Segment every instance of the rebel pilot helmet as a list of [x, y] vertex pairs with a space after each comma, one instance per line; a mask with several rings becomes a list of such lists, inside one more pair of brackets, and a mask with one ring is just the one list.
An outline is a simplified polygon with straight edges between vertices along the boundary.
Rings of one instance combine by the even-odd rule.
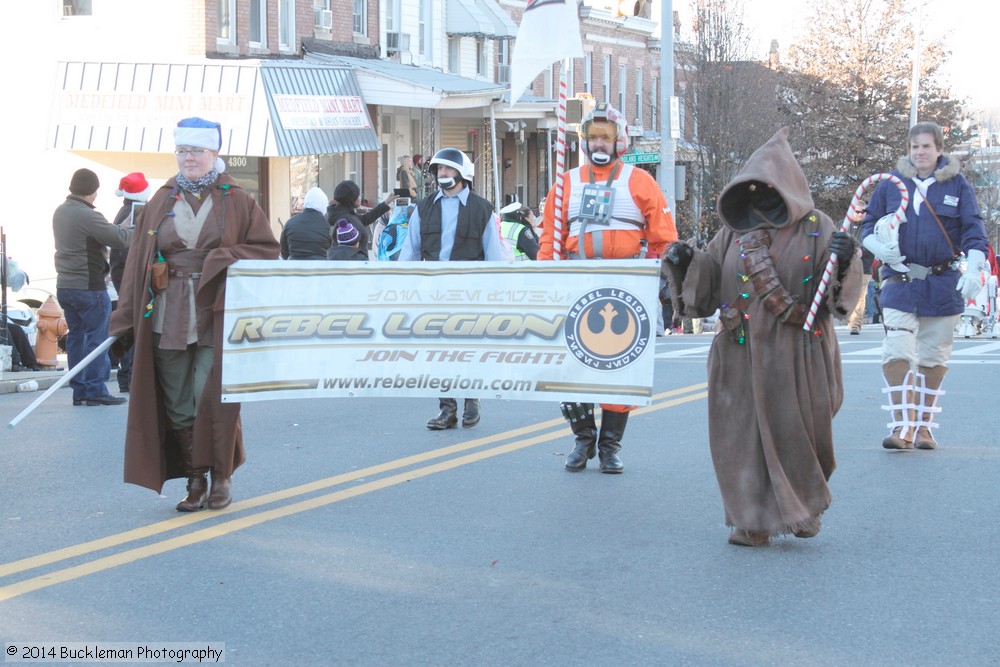
[[[584, 153], [591, 162], [598, 165], [605, 165], [609, 163], [615, 158], [624, 154], [627, 149], [627, 125], [623, 116], [608, 103], [599, 103], [582, 120], [580, 128], [581, 147]], [[594, 122], [604, 122], [612, 124], [615, 132], [614, 155], [609, 155], [602, 152], [591, 152], [588, 139], [590, 130]]]

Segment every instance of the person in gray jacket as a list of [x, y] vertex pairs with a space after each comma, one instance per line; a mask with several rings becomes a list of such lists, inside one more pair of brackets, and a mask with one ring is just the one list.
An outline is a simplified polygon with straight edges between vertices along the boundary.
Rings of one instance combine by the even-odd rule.
[[[107, 338], [111, 304], [107, 288], [107, 277], [109, 273], [108, 248], [124, 249], [128, 247], [132, 233], [131, 229], [111, 224], [94, 206], [100, 181], [93, 171], [84, 168], [74, 172], [69, 187], [70, 193], [53, 214], [57, 299], [64, 312], [68, 328], [66, 346], [68, 365], [71, 370]], [[100, 356], [69, 381], [73, 391], [73, 404], [92, 406], [123, 404], [127, 401], [124, 397], [111, 395], [106, 386], [110, 376], [110, 361], [107, 354]]]

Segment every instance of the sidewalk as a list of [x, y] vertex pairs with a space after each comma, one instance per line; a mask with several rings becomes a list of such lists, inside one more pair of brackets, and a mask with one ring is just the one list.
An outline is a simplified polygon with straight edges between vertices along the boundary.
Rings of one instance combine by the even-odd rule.
[[[59, 354], [57, 358], [57, 367], [42, 371], [3, 371], [0, 380], [0, 395], [4, 394], [15, 393], [18, 384], [32, 380], [37, 381], [39, 386], [38, 391], [45, 391], [62, 378], [66, 372], [67, 362], [65, 354]], [[112, 369], [110, 379], [116, 380], [117, 369]]]
[[18, 384], [31, 380], [37, 381], [39, 386], [39, 391], [44, 391], [53, 385], [65, 374], [65, 370], [54, 370], [36, 371], [23, 371], [17, 372], [7, 371], [3, 371], [0, 381], [0, 394], [14, 393]]

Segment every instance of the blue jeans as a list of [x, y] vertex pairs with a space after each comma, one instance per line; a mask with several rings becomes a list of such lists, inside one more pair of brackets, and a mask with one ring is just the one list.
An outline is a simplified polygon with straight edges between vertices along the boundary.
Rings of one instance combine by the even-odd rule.
[[[68, 329], [66, 341], [68, 367], [72, 369], [103, 342], [107, 339], [111, 305], [110, 298], [106, 290], [63, 289], [57, 289], [57, 298], [66, 318]], [[70, 381], [75, 401], [83, 400], [110, 395], [105, 384], [110, 378], [110, 361], [107, 354], [101, 354]]]

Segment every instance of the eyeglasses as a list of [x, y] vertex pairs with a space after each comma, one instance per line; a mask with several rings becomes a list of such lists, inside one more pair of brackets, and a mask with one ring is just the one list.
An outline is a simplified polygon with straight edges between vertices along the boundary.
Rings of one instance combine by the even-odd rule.
[[616, 136], [606, 132], [593, 132], [585, 134], [585, 138], [589, 141], [598, 141], [602, 140], [607, 142], [611, 142], [616, 140]]
[[175, 154], [180, 157], [184, 157], [189, 154], [193, 157], [197, 158], [208, 152], [207, 149], [199, 148], [179, 148], [175, 150]]

